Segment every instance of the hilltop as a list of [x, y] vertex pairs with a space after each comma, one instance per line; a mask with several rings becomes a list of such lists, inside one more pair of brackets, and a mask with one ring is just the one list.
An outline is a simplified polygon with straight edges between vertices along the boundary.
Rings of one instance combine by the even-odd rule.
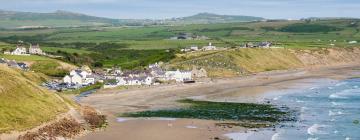
[[42, 28], [63, 27], [67, 27], [86, 26], [90, 26], [109, 25], [117, 21], [117, 20], [106, 18], [91, 16], [83, 14], [66, 11], [59, 10], [52, 13], [42, 13], [26, 12], [8, 11], [0, 10], [0, 28], [4, 28], [8, 29], [15, 28]]
[[179, 22], [191, 24], [201, 24], [220, 23], [226, 23], [239, 22], [243, 22], [260, 21], [265, 19], [261, 17], [248, 16], [238, 15], [221, 15], [210, 13], [200, 13], [195, 15], [181, 18], [178, 18], [177, 21]]
[[0, 10], [0, 29], [24, 29], [45, 28], [68, 27], [93, 26], [113, 26], [126, 25], [139, 26], [146, 25], [169, 24], [200, 24], [221, 23], [244, 22], [257, 21], [264, 20], [264, 18], [259, 17], [231, 15], [220, 15], [209, 13], [201, 13], [191, 16], [172, 19], [160, 19], [156, 20], [148, 19], [115, 19], [100, 17], [92, 16], [84, 14], [67, 11], [60, 10], [50, 13], [21, 12], [15, 11], [10, 11]]

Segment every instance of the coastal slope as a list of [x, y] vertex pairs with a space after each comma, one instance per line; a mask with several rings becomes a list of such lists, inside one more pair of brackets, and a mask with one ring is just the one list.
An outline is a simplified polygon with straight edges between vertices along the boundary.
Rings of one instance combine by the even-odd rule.
[[336, 65], [353, 63], [360, 59], [360, 49], [357, 47], [351, 47], [347, 48], [325, 48], [303, 49], [287, 49], [281, 48], [259, 49], [249, 48], [226, 50], [221, 51], [199, 52], [180, 54], [169, 63], [171, 68], [187, 69], [191, 70], [194, 66], [198, 68], [203, 68], [207, 70], [209, 77], [231, 77], [244, 75], [268, 71], [281, 70], [285, 70], [301, 68], [307, 68]]
[[67, 111], [68, 109], [61, 98], [38, 86], [37, 82], [41, 81], [41, 77], [35, 73], [31, 72], [26, 72], [9, 68], [0, 64], [0, 133], [15, 131], [21, 131], [29, 129], [40, 125], [53, 119], [58, 115]]

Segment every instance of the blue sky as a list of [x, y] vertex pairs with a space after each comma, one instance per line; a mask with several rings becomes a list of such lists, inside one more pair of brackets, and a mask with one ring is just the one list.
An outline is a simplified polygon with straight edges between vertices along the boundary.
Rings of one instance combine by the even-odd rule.
[[187, 16], [202, 12], [207, 12], [220, 14], [237, 15], [243, 15], [258, 16], [268, 18], [298, 19], [305, 17], [355, 17], [360, 18], [360, 0], [0, 0], [0, 9], [6, 10], [40, 12], [52, 12], [56, 10], [65, 10], [93, 15], [97, 16], [115, 18], [144, 18], [155, 19]]

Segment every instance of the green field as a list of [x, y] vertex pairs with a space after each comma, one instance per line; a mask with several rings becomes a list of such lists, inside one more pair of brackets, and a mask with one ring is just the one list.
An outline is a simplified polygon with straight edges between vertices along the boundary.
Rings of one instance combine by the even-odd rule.
[[[349, 47], [360, 46], [360, 44], [349, 44], [348, 41], [360, 41], [360, 28], [358, 19], [332, 19], [334, 20], [304, 21], [280, 21], [258, 22], [227, 23], [209, 24], [199, 24], [176, 26], [160, 26], [130, 27], [126, 26], [112, 27], [90, 27], [68, 28], [41, 29], [25, 30], [8, 30], [0, 31], [0, 41], [8, 43], [7, 45], [0, 44], [0, 47], [4, 47], [10, 44], [15, 44], [19, 39], [28, 43], [39, 43], [48, 52], [57, 55], [65, 56], [65, 61], [76, 64], [84, 64], [110, 67], [114, 65], [119, 65], [128, 68], [134, 68], [139, 66], [143, 66], [156, 61], [168, 61], [167, 56], [166, 57], [151, 53], [143, 53], [147, 55], [138, 55], [139, 53], [132, 50], [155, 52], [155, 50], [163, 51], [167, 49], [172, 49], [176, 52], [181, 48], [187, 47], [193, 45], [203, 46], [210, 42], [219, 47], [223, 47], [232, 48], [241, 46], [248, 42], [254, 42], [269, 41], [273, 42], [275, 46], [287, 48], [311, 48], [334, 47]], [[210, 38], [209, 40], [168, 40], [180, 33], [189, 33], [206, 36]], [[128, 61], [135, 58], [136, 61]]]

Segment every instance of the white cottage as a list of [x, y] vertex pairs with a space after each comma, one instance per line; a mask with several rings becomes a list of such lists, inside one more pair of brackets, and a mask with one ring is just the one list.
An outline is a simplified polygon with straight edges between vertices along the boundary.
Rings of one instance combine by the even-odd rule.
[[206, 51], [217, 50], [216, 46], [213, 46], [211, 42], [210, 42], [208, 46], [205, 46], [201, 49], [204, 51]]
[[182, 71], [178, 70], [176, 71], [166, 71], [165, 76], [167, 81], [168, 80], [175, 80], [177, 82], [182, 82], [190, 80], [192, 80], [192, 75], [191, 71]]
[[12, 53], [11, 51], [11, 55], [30, 55], [28, 54], [27, 53], [27, 49], [25, 47], [21, 46], [17, 46], [17, 47]]
[[94, 84], [95, 82], [95, 77], [92, 75], [93, 74], [86, 71], [80, 70], [74, 70], [70, 72], [70, 75], [66, 75], [63, 79], [63, 82], [69, 84], [83, 85], [87, 85]]

